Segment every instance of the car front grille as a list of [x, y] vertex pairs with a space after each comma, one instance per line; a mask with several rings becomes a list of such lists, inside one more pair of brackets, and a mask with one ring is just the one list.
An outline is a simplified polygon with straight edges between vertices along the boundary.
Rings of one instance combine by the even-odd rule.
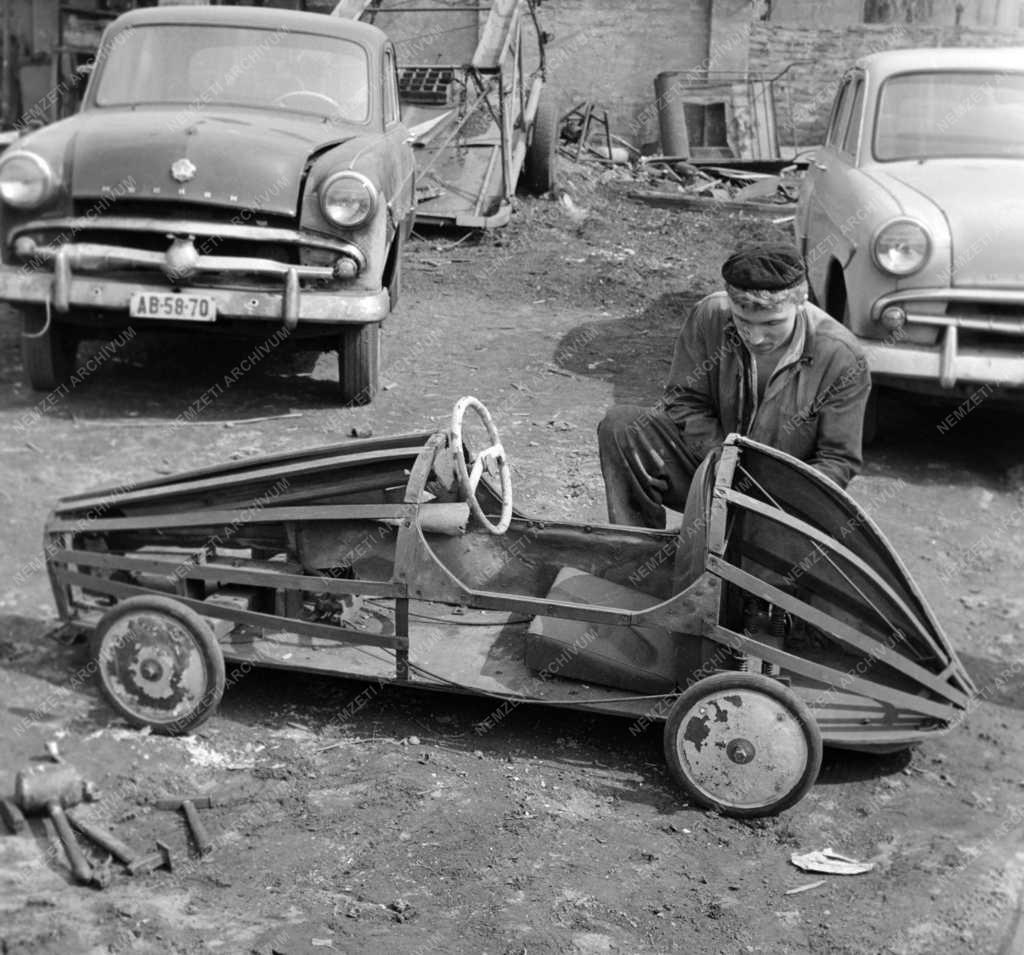
[[87, 225], [91, 222], [98, 223], [109, 217], [129, 217], [143, 220], [152, 219], [158, 222], [168, 220], [186, 220], [211, 224], [256, 224], [273, 228], [297, 229], [298, 223], [294, 217], [268, 214], [262, 211], [243, 218], [241, 213], [247, 211], [205, 203], [198, 203], [169, 200], [147, 199], [118, 199], [101, 206], [94, 200], [75, 200], [73, 204], [73, 215]]
[[[959, 331], [959, 345], [963, 347], [1020, 353], [1024, 334], [1024, 304], [1012, 303], [956, 301], [948, 303], [946, 310], [947, 315], [969, 320], [971, 327], [961, 327]], [[981, 323], [988, 324], [988, 328], [976, 327]]]

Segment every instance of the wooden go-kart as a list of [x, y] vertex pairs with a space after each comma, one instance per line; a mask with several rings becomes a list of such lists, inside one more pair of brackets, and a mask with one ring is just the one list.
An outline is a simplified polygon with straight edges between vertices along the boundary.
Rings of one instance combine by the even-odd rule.
[[[694, 801], [738, 817], [775, 813], [796, 803], [814, 783], [824, 745], [879, 752], [907, 747], [947, 729], [968, 705], [972, 683], [908, 572], [869, 516], [827, 477], [785, 454], [733, 434], [699, 468], [679, 532], [529, 518], [513, 509], [509, 460], [486, 408], [468, 396], [457, 403], [448, 430], [365, 440], [242, 461], [60, 500], [46, 524], [46, 556], [60, 618], [89, 633], [100, 686], [108, 702], [131, 723], [165, 734], [186, 733], [214, 711], [225, 689], [226, 665], [274, 667], [494, 697], [503, 702], [495, 717], [521, 701], [628, 716], [636, 729], [663, 720], [665, 752], [671, 773]], [[468, 422], [488, 432], [475, 454], [463, 435]]]

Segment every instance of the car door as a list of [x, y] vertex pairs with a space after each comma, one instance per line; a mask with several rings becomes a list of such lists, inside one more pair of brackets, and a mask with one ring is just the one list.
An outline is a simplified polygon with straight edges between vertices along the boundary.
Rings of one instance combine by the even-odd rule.
[[859, 152], [864, 103], [865, 80], [861, 71], [852, 71], [843, 78], [837, 94], [824, 143], [812, 159], [803, 184], [797, 216], [802, 225], [802, 250], [806, 260], [811, 287], [822, 304], [827, 307], [827, 281], [832, 262], [837, 260], [844, 266], [852, 253], [855, 229], [868, 212], [859, 208], [854, 177]]
[[389, 194], [395, 223], [410, 226], [414, 209], [415, 181], [415, 165], [409, 129], [402, 123], [398, 88], [396, 54], [390, 42], [385, 48], [382, 63], [381, 87], [383, 96], [383, 111], [386, 151], [393, 164], [392, 171], [393, 180], [389, 184]]

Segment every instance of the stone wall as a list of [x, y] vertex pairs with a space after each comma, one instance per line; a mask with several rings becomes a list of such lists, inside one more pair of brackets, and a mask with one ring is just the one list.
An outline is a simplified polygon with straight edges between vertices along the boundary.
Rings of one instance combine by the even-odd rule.
[[769, 22], [756, 22], [751, 28], [749, 65], [752, 73], [768, 77], [778, 74], [790, 64], [795, 64], [774, 84], [780, 146], [803, 148], [820, 143], [823, 138], [836, 85], [843, 72], [857, 57], [888, 49], [919, 47], [967, 46], [991, 47], [1002, 46], [1024, 46], [1024, 31], [928, 26], [913, 24], [869, 25], [863, 24], [836, 28], [782, 26]]
[[710, 42], [711, 0], [644, 0], [640, 3], [617, 0], [551, 0], [540, 7], [541, 24], [555, 36], [548, 49], [550, 84], [557, 92], [562, 113], [583, 101], [591, 101], [607, 109], [613, 132], [639, 144], [658, 139], [658, 125], [654, 107], [654, 77], [662, 71], [686, 71], [706, 62]]

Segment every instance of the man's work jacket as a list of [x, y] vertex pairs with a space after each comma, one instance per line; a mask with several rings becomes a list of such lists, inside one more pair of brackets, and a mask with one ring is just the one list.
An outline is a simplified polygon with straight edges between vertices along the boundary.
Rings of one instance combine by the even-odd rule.
[[807, 302], [798, 309], [792, 343], [769, 380], [759, 403], [757, 396], [755, 364], [734, 326], [728, 294], [719, 291], [699, 301], [684, 323], [676, 343], [673, 361], [663, 400], [666, 412], [679, 428], [684, 442], [700, 460], [732, 431], [777, 448], [811, 464], [844, 488], [860, 469], [863, 418], [871, 381], [865, 358], [853, 334], [819, 308]]

